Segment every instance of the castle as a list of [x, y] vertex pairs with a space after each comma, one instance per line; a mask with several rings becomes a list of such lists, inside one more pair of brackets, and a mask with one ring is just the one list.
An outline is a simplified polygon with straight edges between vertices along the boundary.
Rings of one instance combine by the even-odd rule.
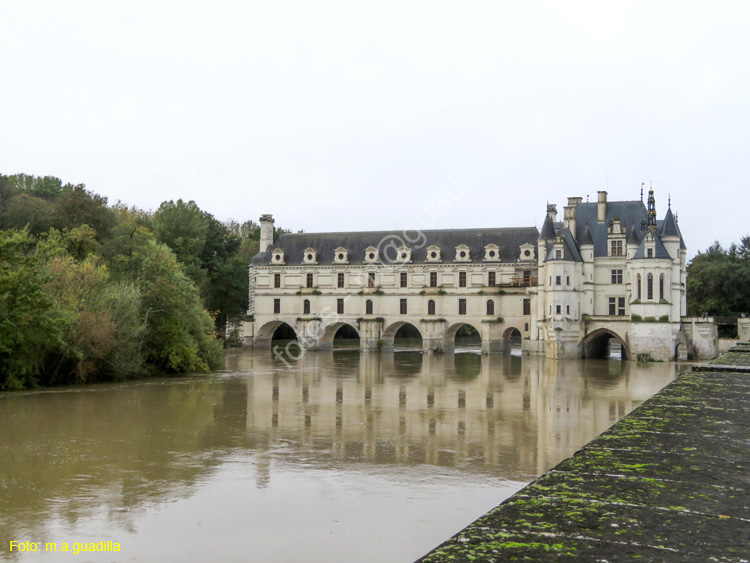
[[657, 220], [654, 192], [650, 189], [646, 206], [641, 188], [641, 200], [608, 202], [606, 190], [598, 192], [597, 202], [583, 202], [581, 197], [570, 197], [559, 222], [556, 205], [550, 203], [540, 232], [536, 227], [411, 231], [393, 231], [283, 234], [273, 241], [273, 216], [262, 215], [260, 251], [251, 261], [248, 317], [243, 327], [246, 346], [269, 347], [275, 331], [284, 323], [293, 329], [302, 349], [331, 349], [336, 334], [345, 324], [358, 333], [362, 351], [393, 348], [395, 334], [408, 323], [420, 332], [424, 352], [452, 352], [457, 331], [468, 324], [481, 335], [483, 353], [508, 352], [510, 339], [520, 337], [523, 352], [555, 358], [607, 357], [610, 339], [619, 343], [624, 359], [645, 355], [666, 361], [680, 357], [714, 357], [716, 344], [715, 327], [704, 320], [686, 318], [686, 247], [670, 202], [663, 220]]

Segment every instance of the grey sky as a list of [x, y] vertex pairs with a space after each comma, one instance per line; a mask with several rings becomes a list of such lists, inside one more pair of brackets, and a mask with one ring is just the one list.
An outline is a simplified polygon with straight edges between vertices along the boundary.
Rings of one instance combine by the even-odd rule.
[[[6, 0], [0, 4], [0, 172], [57, 176], [117, 200], [154, 210], [164, 199], [192, 199], [220, 219], [257, 219], [261, 213], [272, 212], [281, 226], [309, 231], [383, 229], [424, 223], [434, 228], [542, 225], [546, 200], [563, 205], [567, 196], [596, 197], [597, 190], [607, 189], [611, 199], [638, 199], [641, 182], [654, 183], [659, 218], [665, 213], [669, 192], [691, 255], [718, 239], [725, 245], [750, 232], [747, 218], [750, 114], [750, 2], [369, 2], [205, 2]], [[466, 189], [447, 211], [434, 199], [454, 177]]]

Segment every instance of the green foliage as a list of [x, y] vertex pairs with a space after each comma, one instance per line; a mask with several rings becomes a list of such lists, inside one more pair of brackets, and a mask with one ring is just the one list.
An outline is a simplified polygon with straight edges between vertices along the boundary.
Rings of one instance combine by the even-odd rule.
[[750, 293], [747, 289], [750, 285], [750, 236], [743, 236], [740, 245], [732, 244], [728, 250], [723, 249], [717, 241], [703, 253], [698, 253], [688, 265], [687, 289], [688, 297], [688, 315], [699, 316], [705, 313], [722, 316], [738, 316], [742, 313], [750, 312]]

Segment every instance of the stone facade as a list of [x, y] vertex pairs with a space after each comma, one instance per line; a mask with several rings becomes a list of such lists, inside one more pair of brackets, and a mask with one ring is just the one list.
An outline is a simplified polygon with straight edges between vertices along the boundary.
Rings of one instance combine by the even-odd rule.
[[686, 248], [670, 204], [663, 220], [657, 222], [653, 190], [645, 206], [641, 189], [641, 200], [607, 202], [607, 192], [599, 192], [597, 203], [584, 203], [580, 197], [568, 198], [563, 221], [557, 221], [557, 207], [549, 204], [541, 232], [535, 228], [477, 229], [409, 232], [302, 233], [281, 235], [277, 241], [272, 241], [273, 217], [261, 216], [261, 250], [250, 266], [250, 306], [244, 332], [246, 346], [270, 346], [274, 332], [284, 323], [294, 329], [302, 349], [331, 349], [336, 332], [346, 324], [358, 333], [362, 350], [390, 349], [397, 331], [407, 323], [419, 330], [424, 351], [452, 351], [457, 330], [470, 324], [481, 335], [483, 353], [508, 351], [511, 335], [522, 336], [524, 352], [556, 358], [607, 356], [610, 339], [618, 343], [624, 358], [644, 354], [664, 361], [687, 355], [706, 358], [715, 354], [715, 345], [702, 322], [686, 319]]

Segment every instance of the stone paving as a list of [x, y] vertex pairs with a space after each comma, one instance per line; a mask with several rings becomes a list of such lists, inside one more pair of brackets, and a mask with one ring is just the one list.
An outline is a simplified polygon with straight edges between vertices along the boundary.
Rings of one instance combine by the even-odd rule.
[[451, 562], [559, 561], [606, 562], [625, 561], [694, 562], [750, 562], [750, 345], [739, 345], [710, 364], [702, 365], [686, 372], [595, 440], [418, 561], [422, 563]]

